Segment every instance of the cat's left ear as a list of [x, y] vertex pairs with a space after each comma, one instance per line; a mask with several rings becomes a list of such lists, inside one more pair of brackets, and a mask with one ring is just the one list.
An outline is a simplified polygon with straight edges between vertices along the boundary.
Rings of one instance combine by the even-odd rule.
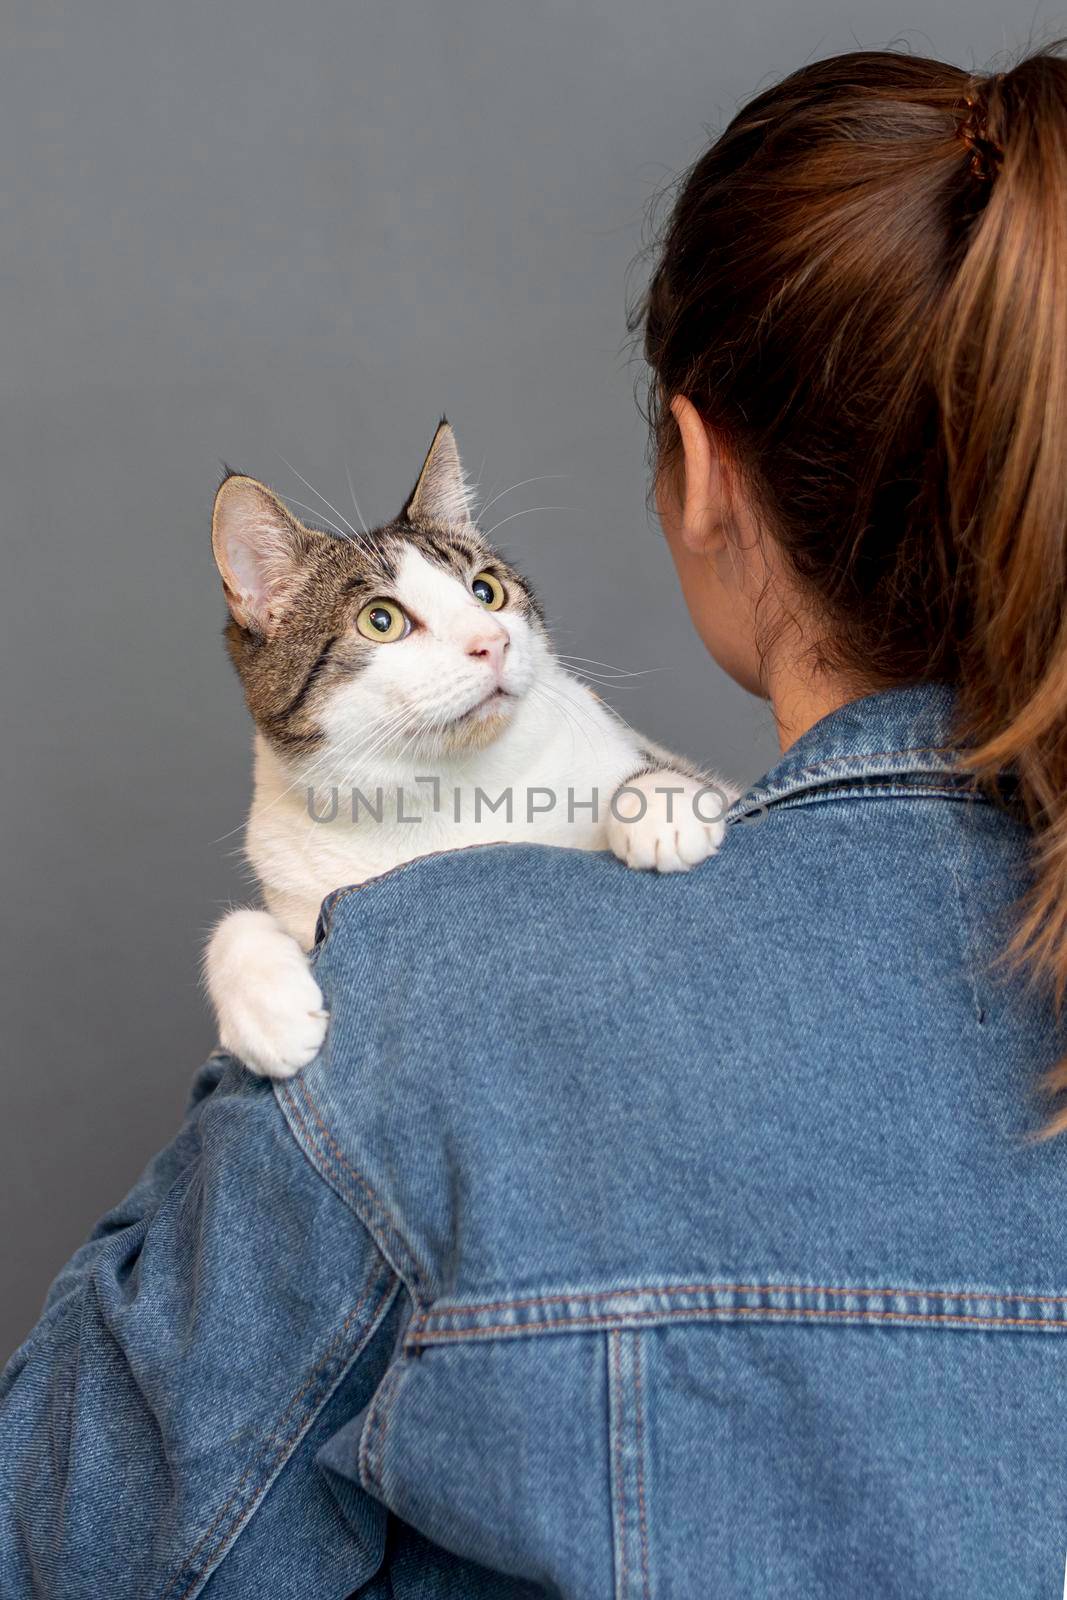
[[303, 526], [265, 485], [244, 475], [229, 473], [216, 494], [212, 522], [212, 545], [229, 609], [238, 626], [264, 637], [273, 631], [303, 579], [307, 561], [317, 541], [326, 537]]
[[463, 527], [473, 522], [473, 493], [466, 480], [452, 428], [446, 418], [441, 419], [414, 488], [403, 508], [402, 517], [412, 523], [424, 522]]

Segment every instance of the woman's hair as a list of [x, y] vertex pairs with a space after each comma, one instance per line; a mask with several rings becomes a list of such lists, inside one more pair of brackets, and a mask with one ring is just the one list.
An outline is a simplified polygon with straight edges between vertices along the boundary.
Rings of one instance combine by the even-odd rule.
[[[669, 401], [686, 395], [709, 425], [825, 627], [820, 659], [871, 688], [934, 679], [958, 685], [959, 733], [969, 767], [986, 783], [1010, 768], [1035, 835], [1036, 873], [1011, 949], [1052, 982], [1058, 1002], [1067, 990], [1067, 66], [1057, 44], [988, 79], [902, 52], [858, 52], [815, 62], [753, 99], [685, 176], [661, 241], [651, 282], [634, 316], [651, 370], [649, 405], [657, 472], [671, 467], [679, 444]], [[1067, 1089], [1067, 1062], [1049, 1083]], [[1067, 1129], [1067, 1109], [1050, 1126]]]

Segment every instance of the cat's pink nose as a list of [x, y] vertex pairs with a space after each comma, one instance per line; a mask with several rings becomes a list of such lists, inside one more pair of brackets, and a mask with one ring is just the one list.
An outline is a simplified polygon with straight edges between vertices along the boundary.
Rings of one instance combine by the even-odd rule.
[[484, 660], [498, 678], [502, 674], [505, 655], [510, 641], [506, 630], [497, 625], [492, 630], [484, 629], [470, 639], [467, 652], [471, 658]]

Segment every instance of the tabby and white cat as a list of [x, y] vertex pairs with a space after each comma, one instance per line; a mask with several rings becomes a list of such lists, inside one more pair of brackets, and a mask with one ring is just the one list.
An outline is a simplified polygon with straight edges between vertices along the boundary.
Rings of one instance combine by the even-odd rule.
[[641, 739], [562, 666], [552, 648], [537, 601], [522, 576], [490, 549], [473, 521], [471, 500], [451, 427], [442, 419], [416, 484], [399, 517], [366, 535], [340, 536], [300, 523], [264, 484], [231, 474], [218, 490], [213, 517], [213, 546], [230, 613], [225, 637], [256, 725], [254, 794], [246, 834], [246, 851], [268, 909], [231, 911], [217, 926], [205, 955], [205, 974], [223, 1045], [257, 1073], [284, 1078], [306, 1065], [321, 1047], [328, 1019], [304, 952], [313, 944], [319, 904], [331, 890], [371, 878], [420, 855], [480, 843], [517, 839], [589, 850], [611, 849], [631, 867], [683, 871], [714, 853], [724, 836], [723, 810], [736, 793]]

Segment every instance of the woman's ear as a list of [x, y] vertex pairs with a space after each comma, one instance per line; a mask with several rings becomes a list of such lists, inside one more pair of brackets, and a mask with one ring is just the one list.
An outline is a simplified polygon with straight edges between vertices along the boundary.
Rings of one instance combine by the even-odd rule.
[[240, 627], [262, 636], [269, 634], [301, 580], [303, 567], [317, 536], [294, 518], [272, 492], [256, 480], [236, 473], [226, 477], [215, 498], [212, 527], [212, 545], [230, 612]]
[[680, 464], [683, 480], [679, 486], [680, 509], [681, 515], [679, 531], [684, 544], [694, 554], [714, 555], [725, 543], [725, 488], [720, 453], [707, 427], [693, 403], [686, 396], [677, 395], [671, 402], [671, 410], [679, 430], [682, 452]]

